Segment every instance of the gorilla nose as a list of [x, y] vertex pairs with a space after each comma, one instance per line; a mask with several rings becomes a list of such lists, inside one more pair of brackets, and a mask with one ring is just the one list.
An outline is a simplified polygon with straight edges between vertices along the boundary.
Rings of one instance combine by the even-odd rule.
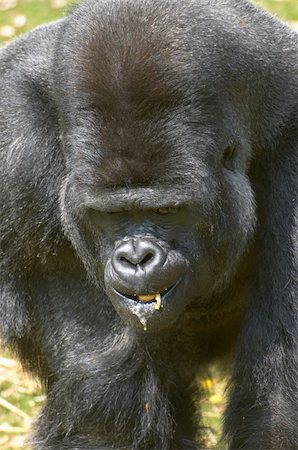
[[112, 259], [112, 263], [115, 270], [120, 276], [125, 278], [138, 273], [148, 276], [152, 273], [158, 271], [163, 265], [166, 259], [167, 255], [166, 253], [157, 243], [145, 238], [132, 238], [123, 242], [116, 248]]

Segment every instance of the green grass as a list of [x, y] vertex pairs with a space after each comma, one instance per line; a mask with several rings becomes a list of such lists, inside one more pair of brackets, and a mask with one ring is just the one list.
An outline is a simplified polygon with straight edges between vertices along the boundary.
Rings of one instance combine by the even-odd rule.
[[44, 400], [44, 397], [38, 387], [38, 384], [25, 375], [17, 362], [12, 359], [5, 351], [0, 354], [0, 450], [17, 450], [15, 449], [30, 450], [26, 445], [26, 439], [30, 429], [32, 418], [37, 412]]
[[55, 20], [63, 15], [66, 10], [67, 5], [69, 5], [71, 1], [63, 0], [18, 0], [15, 6], [5, 10], [1, 10], [1, 1], [3, 5], [5, 1], [12, 1], [11, 6], [13, 6], [15, 0], [0, 0], [0, 42], [4, 43], [12, 38], [25, 32], [43, 23]]
[[298, 5], [297, 0], [255, 0], [255, 4], [256, 3], [262, 6], [266, 9], [272, 12], [284, 20], [291, 21], [298, 21]]

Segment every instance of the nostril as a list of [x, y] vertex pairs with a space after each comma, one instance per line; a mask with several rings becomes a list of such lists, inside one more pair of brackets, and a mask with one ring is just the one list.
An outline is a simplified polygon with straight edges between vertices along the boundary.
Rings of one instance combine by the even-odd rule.
[[137, 264], [128, 256], [120, 256], [122, 257], [118, 258], [121, 264], [128, 265], [136, 266], [135, 265]]
[[148, 253], [139, 264], [142, 266], [146, 264], [147, 262], [151, 261], [152, 258], [154, 258], [154, 254], [152, 253]]
[[130, 261], [128, 259], [123, 256], [122, 255], [119, 259], [120, 262], [125, 264], [129, 263], [130, 265]]
[[116, 257], [116, 261], [118, 261], [120, 265], [120, 267], [134, 267], [136, 266], [135, 262], [131, 260], [132, 259], [128, 257], [130, 256], [121, 256], [117, 258]]

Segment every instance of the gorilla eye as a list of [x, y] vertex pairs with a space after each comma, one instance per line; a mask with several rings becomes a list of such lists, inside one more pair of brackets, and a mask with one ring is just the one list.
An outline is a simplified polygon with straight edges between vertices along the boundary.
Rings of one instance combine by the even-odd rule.
[[232, 170], [235, 168], [235, 158], [237, 151], [236, 145], [229, 145], [229, 146], [225, 148], [222, 159], [222, 163], [227, 169]]
[[163, 208], [159, 208], [155, 210], [154, 211], [154, 212], [161, 215], [172, 214], [176, 213], [178, 210], [178, 208], [174, 207], [161, 207]]

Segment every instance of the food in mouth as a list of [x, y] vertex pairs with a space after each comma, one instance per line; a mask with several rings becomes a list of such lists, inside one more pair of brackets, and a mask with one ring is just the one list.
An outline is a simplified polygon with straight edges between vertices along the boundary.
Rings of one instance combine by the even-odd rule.
[[161, 298], [161, 294], [159, 293], [155, 294], [143, 295], [138, 295], [138, 300], [145, 303], [155, 301], [155, 309], [158, 310], [160, 309], [162, 305]]

